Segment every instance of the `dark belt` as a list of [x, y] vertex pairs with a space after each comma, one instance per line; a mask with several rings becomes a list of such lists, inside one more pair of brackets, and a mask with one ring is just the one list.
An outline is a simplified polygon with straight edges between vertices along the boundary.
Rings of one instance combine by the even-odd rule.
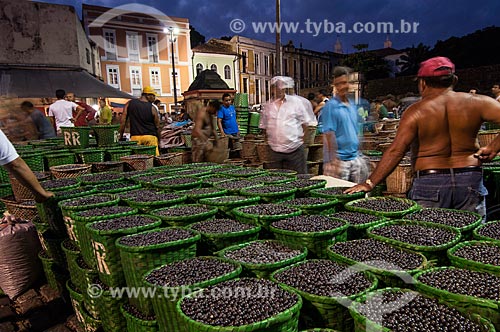
[[482, 171], [482, 168], [478, 166], [470, 166], [466, 167], [458, 168], [436, 169], [432, 169], [422, 170], [416, 171], [417, 178], [418, 177], [427, 175], [438, 174], [453, 174], [469, 172], [478, 172]]

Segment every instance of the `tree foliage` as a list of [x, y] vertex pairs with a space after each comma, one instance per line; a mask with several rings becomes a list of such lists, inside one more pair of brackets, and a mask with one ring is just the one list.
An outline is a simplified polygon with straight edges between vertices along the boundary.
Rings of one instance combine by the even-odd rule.
[[362, 73], [367, 80], [377, 79], [381, 78], [385, 78], [389, 76], [390, 69], [388, 63], [384, 59], [377, 56], [372, 52], [367, 52], [368, 44], [358, 44], [352, 46], [359, 51], [348, 55], [341, 61], [341, 66], [346, 66], [352, 68], [354, 71]]
[[197, 31], [191, 24], [190, 26], [190, 38], [191, 48], [193, 48], [197, 46], [205, 43], [205, 36], [204, 36]]

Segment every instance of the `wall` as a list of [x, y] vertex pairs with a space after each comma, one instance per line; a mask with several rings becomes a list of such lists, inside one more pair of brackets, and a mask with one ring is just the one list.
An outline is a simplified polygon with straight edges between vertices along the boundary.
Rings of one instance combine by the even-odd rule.
[[[194, 53], [192, 65], [194, 75], [192, 76], [196, 77], [196, 67], [199, 62], [203, 65], [203, 70], [210, 69], [212, 64], [215, 64], [217, 67], [217, 72], [223, 81], [228, 85], [230, 89], [234, 89], [238, 90], [239, 86], [235, 88], [235, 78], [234, 64], [237, 62], [233, 62], [236, 56], [232, 55], [215, 54], [201, 53]], [[225, 65], [229, 65], [231, 69], [231, 79], [225, 79], [224, 70]]]
[[[493, 84], [499, 84], [500, 80], [500, 64], [496, 65], [486, 66], [457, 70], [458, 82], [455, 88], [455, 91], [468, 91], [472, 88], [476, 88], [479, 89], [479, 93], [489, 95]], [[415, 76], [406, 76], [404, 77], [390, 78], [368, 81], [364, 88], [363, 94], [365, 98], [371, 100], [379, 96], [384, 96], [388, 94], [399, 95], [403, 95], [409, 92], [418, 93], [417, 83], [413, 80]]]
[[33, 2], [0, 0], [0, 39], [2, 43], [0, 50], [0, 63], [13, 64], [44, 65], [82, 67], [92, 73], [92, 66], [86, 62], [85, 48], [92, 50], [73, 7], [67, 6]]

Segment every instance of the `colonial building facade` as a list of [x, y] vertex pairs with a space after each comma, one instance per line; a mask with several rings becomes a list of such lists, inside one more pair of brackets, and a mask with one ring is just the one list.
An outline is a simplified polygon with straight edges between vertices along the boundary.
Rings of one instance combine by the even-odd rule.
[[[177, 98], [182, 97], [181, 93], [188, 88], [193, 79], [193, 73], [191, 67], [191, 54], [189, 21], [185, 18], [168, 17], [157, 11], [138, 12], [136, 7], [121, 6], [113, 9], [104, 7], [83, 4], [82, 11], [82, 16], [84, 27], [90, 38], [96, 42], [99, 47], [103, 80], [110, 85], [135, 96], [140, 96], [143, 86], [150, 86], [154, 88], [162, 102], [172, 105], [174, 101], [174, 77]], [[175, 66], [175, 75], [172, 73]]]

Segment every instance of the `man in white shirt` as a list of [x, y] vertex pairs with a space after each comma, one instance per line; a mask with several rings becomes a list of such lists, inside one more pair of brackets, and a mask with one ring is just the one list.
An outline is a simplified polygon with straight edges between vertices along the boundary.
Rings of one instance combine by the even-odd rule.
[[35, 195], [35, 201], [41, 203], [53, 196], [53, 194], [42, 188], [36, 177], [22, 158], [20, 158], [12, 143], [8, 139], [4, 133], [0, 129], [0, 166], [2, 166], [23, 185], [29, 189]]
[[317, 120], [315, 116], [310, 102], [305, 98], [295, 95], [286, 94], [286, 89], [293, 89], [294, 83], [292, 78], [284, 76], [277, 76], [272, 78], [271, 83], [271, 87], [274, 93], [274, 100], [269, 101], [264, 107], [260, 120], [259, 127], [265, 131], [267, 142], [271, 149], [271, 151], [268, 162], [264, 163], [264, 168], [269, 169], [289, 169], [294, 170], [301, 174], [307, 173], [307, 165], [306, 156], [304, 151], [303, 140], [304, 133], [308, 126], [317, 126]]
[[[73, 102], [67, 101], [64, 98], [66, 94], [65, 90], [59, 89], [56, 92], [57, 101], [50, 105], [48, 115], [53, 125], [55, 123], [56, 130], [58, 135], [61, 134], [60, 126], [67, 127], [74, 127], [75, 119], [78, 119], [80, 115], [85, 109], [84, 107], [80, 106]], [[73, 117], [73, 112], [74, 110], [78, 111], [75, 117]]]

